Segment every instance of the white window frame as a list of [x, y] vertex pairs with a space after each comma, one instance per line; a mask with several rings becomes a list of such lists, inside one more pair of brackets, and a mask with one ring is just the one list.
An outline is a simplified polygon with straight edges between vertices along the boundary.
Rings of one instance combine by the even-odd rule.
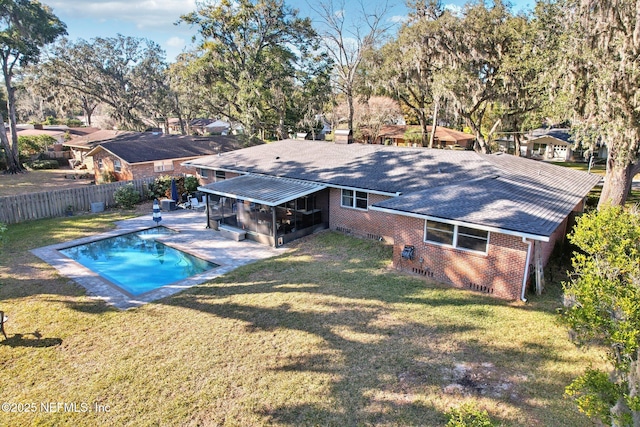
[[[341, 189], [341, 207], [350, 208], [364, 211], [368, 210], [368, 193], [366, 192], [356, 190], [352, 189]], [[345, 192], [351, 192], [351, 195], [346, 195], [346, 197], [351, 199], [351, 204], [345, 204]], [[364, 201], [365, 201], [366, 208], [358, 207], [358, 201]]]
[[[491, 232], [472, 227], [458, 225], [441, 221], [431, 220], [425, 220], [424, 225], [423, 242], [439, 246], [447, 247], [469, 252], [486, 255], [488, 252], [490, 237]], [[443, 243], [431, 240], [428, 239], [428, 229], [427, 225], [429, 221], [436, 223], [446, 224], [453, 227], [452, 244]], [[477, 239], [481, 241], [485, 241], [485, 247], [484, 251], [477, 250], [463, 247], [459, 245], [458, 240], [459, 236], [465, 236]], [[470, 234], [465, 234], [464, 232], [460, 232], [460, 228], [480, 231], [481, 232], [486, 232], [486, 239]]]
[[216, 170], [214, 175], [215, 177], [215, 182], [217, 182], [222, 181], [227, 179], [226, 176], [226, 171]]
[[208, 170], [203, 168], [198, 168], [198, 172], [201, 178], [208, 178]]
[[118, 172], [118, 173], [122, 172], [122, 163], [120, 159], [114, 159], [113, 164], [114, 168], [114, 172]]
[[163, 161], [158, 161], [154, 162], [154, 171], [157, 172], [161, 172], [174, 170], [173, 161], [171, 160], [165, 160]]

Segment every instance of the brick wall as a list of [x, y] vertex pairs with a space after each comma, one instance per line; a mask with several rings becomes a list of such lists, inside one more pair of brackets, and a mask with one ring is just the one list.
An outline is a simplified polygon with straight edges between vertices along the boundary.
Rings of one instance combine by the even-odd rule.
[[[118, 181], [151, 178], [166, 175], [174, 175], [193, 174], [194, 170], [181, 165], [181, 163], [191, 159], [185, 159], [173, 160], [173, 170], [169, 170], [158, 172], [155, 171], [154, 162], [140, 163], [133, 165], [121, 160], [121, 172], [115, 172], [114, 163], [116, 157], [104, 151], [101, 151], [93, 156], [94, 164], [94, 171], [96, 182], [101, 181], [101, 175], [103, 171], [114, 172]], [[101, 171], [97, 169], [98, 161], [101, 159], [103, 163]]]
[[[522, 238], [498, 233], [490, 233], [488, 250], [487, 254], [480, 254], [453, 248], [446, 247], [424, 242], [424, 219], [395, 216], [394, 233], [395, 244], [393, 258], [394, 266], [404, 271], [421, 275], [442, 283], [447, 283], [457, 287], [486, 293], [504, 299], [515, 300], [520, 297], [528, 246], [522, 242]], [[414, 260], [402, 260], [401, 253], [405, 245], [412, 245], [416, 248]]]
[[[207, 170], [207, 177], [205, 178], [202, 177], [199, 172], [199, 169], [189, 168], [189, 173], [194, 174], [197, 176], [200, 185], [206, 185], [215, 182], [215, 171], [211, 170]], [[225, 179], [230, 179], [241, 175], [237, 173], [227, 172], [225, 174]]]
[[[134, 179], [132, 170], [130, 165], [120, 159], [121, 165], [121, 172], [115, 172], [114, 160], [119, 159], [119, 158], [112, 155], [105, 151], [100, 151], [93, 156], [94, 164], [94, 174], [96, 182], [102, 182], [102, 172], [110, 172], [114, 173], [118, 181], [125, 181]], [[98, 170], [99, 161], [102, 160], [102, 168]]]
[[[329, 211], [330, 229], [344, 232], [367, 238], [379, 240], [380, 238], [388, 243], [393, 243], [393, 223], [396, 219], [396, 216], [376, 211], [341, 207], [341, 190], [337, 189], [330, 189], [329, 200]], [[373, 194], [369, 194], [368, 199], [369, 205], [388, 199], [390, 197]]]
[[580, 201], [574, 208], [571, 213], [557, 228], [550, 237], [549, 242], [542, 242], [540, 246], [542, 251], [543, 264], [546, 266], [555, 247], [556, 243], [562, 243], [566, 237], [566, 234], [571, 231], [575, 223], [575, 217], [577, 213], [583, 212], [584, 208], [584, 201]]

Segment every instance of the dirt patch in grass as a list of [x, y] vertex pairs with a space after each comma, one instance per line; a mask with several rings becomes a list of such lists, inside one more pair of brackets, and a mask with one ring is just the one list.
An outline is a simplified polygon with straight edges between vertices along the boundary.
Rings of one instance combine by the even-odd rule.
[[37, 170], [16, 174], [10, 174], [0, 173], [0, 196], [8, 196], [27, 193], [40, 192], [49, 190], [78, 187], [92, 184], [93, 179], [79, 179], [80, 176], [86, 174], [86, 171], [78, 172], [65, 167], [61, 169], [43, 170]]

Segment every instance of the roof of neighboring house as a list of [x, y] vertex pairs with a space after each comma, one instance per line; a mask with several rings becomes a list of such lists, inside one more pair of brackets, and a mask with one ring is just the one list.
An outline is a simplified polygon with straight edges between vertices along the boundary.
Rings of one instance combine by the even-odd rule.
[[195, 118], [197, 119], [192, 119], [190, 122], [190, 126], [194, 127], [195, 126], [199, 126], [203, 127], [208, 125], [214, 122], [215, 121], [214, 119], [206, 118]]
[[22, 129], [18, 128], [17, 131], [18, 136], [35, 136], [46, 135], [54, 137], [57, 137], [65, 134], [65, 130], [38, 129]]
[[[386, 125], [381, 128], [378, 134], [379, 137], [394, 138], [405, 138], [407, 132], [412, 133], [419, 133], [423, 131], [420, 125]], [[475, 135], [470, 134], [456, 130], [441, 126], [436, 126], [435, 139], [440, 141], [451, 142], [467, 141], [475, 139]], [[432, 132], [432, 126], [427, 126], [427, 132]]]
[[89, 135], [100, 131], [101, 129], [100, 128], [92, 127], [72, 127], [68, 129], [69, 133], [72, 137], [85, 137]]
[[210, 128], [228, 128], [232, 125], [230, 123], [222, 120], [217, 120], [213, 122], [206, 125], [205, 127]]
[[572, 144], [571, 138], [570, 129], [566, 128], [537, 128], [524, 135], [528, 142], [532, 142], [539, 139], [547, 137], [554, 138], [561, 143]]
[[63, 143], [63, 145], [75, 148], [90, 150], [100, 143], [120, 136], [126, 135], [137, 134], [136, 132], [113, 130], [98, 130], [89, 133], [75, 137], [70, 140]]
[[234, 136], [199, 137], [194, 136], [168, 135], [146, 132], [148, 133], [129, 133], [99, 144], [86, 155], [91, 156], [101, 150], [105, 150], [131, 164], [162, 160], [191, 158], [226, 152], [237, 149], [237, 143]]
[[549, 236], [561, 222], [601, 178], [597, 176], [546, 163], [508, 155], [485, 155], [470, 151], [443, 150], [359, 144], [343, 145], [317, 141], [286, 140], [184, 162], [191, 166], [304, 180], [335, 187], [352, 188], [400, 197], [396, 197], [374, 205], [373, 209], [379, 208], [403, 215], [438, 218], [469, 223], [538, 236]]

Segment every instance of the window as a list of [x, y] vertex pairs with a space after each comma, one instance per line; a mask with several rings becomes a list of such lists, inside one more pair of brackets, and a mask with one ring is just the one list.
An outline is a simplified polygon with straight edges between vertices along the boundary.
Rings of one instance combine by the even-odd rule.
[[162, 161], [154, 162], [154, 168], [155, 172], [157, 172], [170, 171], [174, 169], [173, 165], [173, 161], [169, 160], [164, 160], [166, 161]]
[[426, 240], [429, 241], [447, 245], [453, 245], [454, 237], [454, 225], [445, 223], [427, 220], [426, 233]]
[[98, 159], [98, 170], [102, 170], [103, 168], [103, 159]]
[[208, 178], [208, 170], [200, 168], [199, 167], [198, 171], [201, 177], [204, 178]]
[[425, 241], [471, 251], [486, 253], [488, 244], [489, 233], [486, 231], [468, 227], [435, 221], [427, 220], [425, 224]]
[[114, 162], [114, 171], [117, 172], [121, 172], [122, 170], [121, 161], [119, 159], [115, 159]]
[[226, 178], [226, 173], [223, 171], [216, 170], [215, 173], [215, 178], [216, 182], [218, 181], [225, 180]]
[[488, 236], [488, 232], [486, 231], [460, 226], [458, 226], [457, 235], [457, 247], [474, 251], [485, 252], [487, 251]]
[[341, 205], [344, 207], [348, 207], [366, 210], [368, 207], [368, 193], [357, 191], [344, 189], [342, 190]]

